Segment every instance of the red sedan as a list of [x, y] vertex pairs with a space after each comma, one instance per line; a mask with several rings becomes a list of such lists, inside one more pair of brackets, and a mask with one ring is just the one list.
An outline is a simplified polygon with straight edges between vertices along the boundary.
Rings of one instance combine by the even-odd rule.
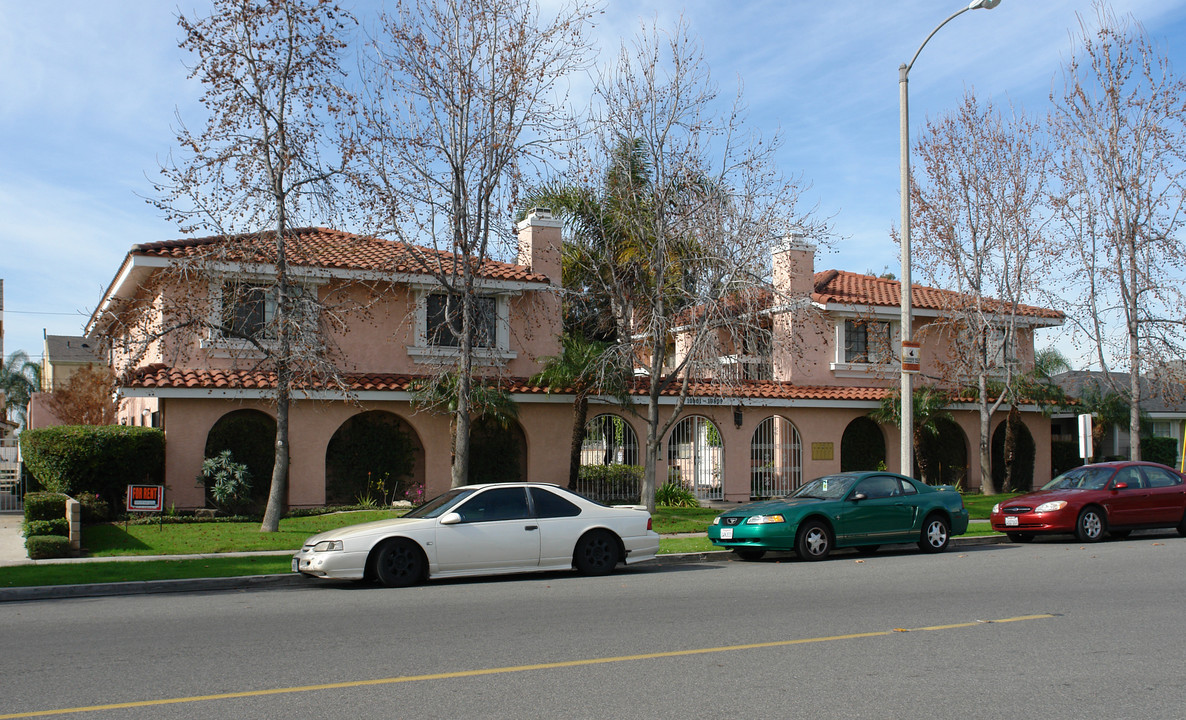
[[1176, 528], [1180, 535], [1186, 536], [1186, 481], [1182, 475], [1168, 467], [1155, 463], [1122, 461], [1087, 465], [1075, 468], [1049, 482], [1040, 490], [1013, 498], [994, 506], [990, 520], [994, 530], [1005, 533], [1014, 542], [1029, 542], [1036, 534], [1057, 533], [1073, 533], [1082, 542], [1097, 542], [1106, 534], [1121, 539], [1135, 529], [1160, 528]]

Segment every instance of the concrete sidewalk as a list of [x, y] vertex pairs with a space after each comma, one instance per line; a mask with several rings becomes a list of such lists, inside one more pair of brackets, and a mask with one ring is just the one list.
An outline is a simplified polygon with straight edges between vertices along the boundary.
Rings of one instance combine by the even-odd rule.
[[24, 538], [21, 532], [21, 526], [23, 519], [23, 514], [15, 512], [0, 513], [0, 566], [20, 564], [24, 562], [29, 562], [25, 549]]

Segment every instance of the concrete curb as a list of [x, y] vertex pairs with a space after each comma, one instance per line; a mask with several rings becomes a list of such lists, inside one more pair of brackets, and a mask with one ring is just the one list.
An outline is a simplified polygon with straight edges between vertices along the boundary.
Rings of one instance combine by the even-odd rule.
[[[301, 587], [330, 586], [333, 581], [316, 580], [292, 573], [280, 575], [263, 575], [217, 578], [206, 578], [67, 585], [0, 588], [0, 603], [39, 600], [157, 594], [161, 593], [266, 590]], [[669, 566], [713, 562], [731, 562], [736, 557], [729, 551], [708, 551], [693, 553], [658, 555], [653, 562], [661, 566]], [[949, 548], [1006, 543], [1004, 535], [952, 539]], [[140, 557], [144, 560], [160, 559], [155, 557]], [[910, 547], [909, 543], [899, 547]]]

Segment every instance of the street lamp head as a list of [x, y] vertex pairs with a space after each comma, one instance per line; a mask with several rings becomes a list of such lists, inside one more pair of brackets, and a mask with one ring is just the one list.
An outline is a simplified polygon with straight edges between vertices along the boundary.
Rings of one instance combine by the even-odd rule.
[[969, 4], [968, 9], [983, 9], [990, 10], [998, 6], [1001, 0], [974, 0]]

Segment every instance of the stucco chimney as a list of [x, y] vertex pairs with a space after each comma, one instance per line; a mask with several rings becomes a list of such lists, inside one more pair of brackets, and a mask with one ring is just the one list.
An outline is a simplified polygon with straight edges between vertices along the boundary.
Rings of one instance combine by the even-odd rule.
[[807, 242], [802, 232], [794, 232], [777, 243], [772, 252], [773, 270], [772, 275], [776, 293], [781, 296], [777, 303], [793, 299], [809, 297], [813, 290], [814, 260], [816, 246]]
[[556, 287], [561, 285], [561, 232], [562, 222], [553, 217], [549, 208], [534, 208], [517, 227], [518, 235], [518, 254], [516, 263], [530, 268], [532, 272], [546, 275]]

